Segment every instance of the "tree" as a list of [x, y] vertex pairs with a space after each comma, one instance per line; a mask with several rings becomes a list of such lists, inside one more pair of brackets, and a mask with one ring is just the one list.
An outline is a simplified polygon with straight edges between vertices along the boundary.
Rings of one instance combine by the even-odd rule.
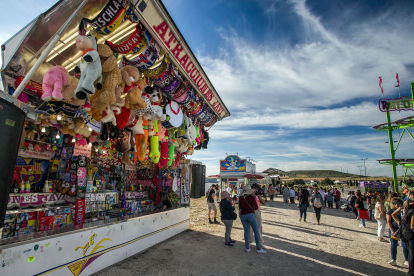
[[335, 184], [334, 183], [332, 179], [331, 181], [331, 179], [327, 177], [326, 179], [325, 177], [325, 179], [321, 181], [321, 185], [323, 185], [327, 186]]

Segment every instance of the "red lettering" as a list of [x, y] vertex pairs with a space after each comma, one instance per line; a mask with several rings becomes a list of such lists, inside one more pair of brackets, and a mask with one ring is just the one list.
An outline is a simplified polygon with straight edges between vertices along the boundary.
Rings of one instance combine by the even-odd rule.
[[178, 57], [183, 49], [181, 45], [178, 43], [177, 43], [173, 50], [172, 51], [172, 52], [177, 59], [178, 59]]
[[[196, 83], [199, 88], [201, 88], [202, 84], [204, 84], [204, 79], [202, 77], [200, 77], [197, 82], [198, 83]], [[201, 74], [199, 75], [201, 76]]]
[[207, 90], [209, 91], [204, 94], [209, 102], [210, 101], [211, 101], [213, 97], [213, 95], [211, 91], [209, 90]]
[[[191, 60], [186, 67], [187, 68], [185, 68], [187, 73], [190, 73], [194, 68], [194, 66]], [[193, 66], [190, 70], [189, 68], [191, 64]]]
[[201, 75], [198, 71], [198, 73], [197, 77], [193, 79], [196, 84], [198, 80], [201, 76]]
[[199, 89], [202, 91], [203, 95], [208, 88], [207, 84], [205, 82], [204, 85], [202, 88]]
[[154, 25], [153, 27], [156, 32], [157, 32], [161, 39], [163, 39], [165, 42], [165, 33], [166, 35], [168, 28], [168, 24], [167, 26], [166, 22], [162, 22], [160, 25], [156, 26]]
[[187, 64], [189, 58], [188, 57], [186, 53], [182, 58], [178, 60], [179, 62], [183, 67], [184, 69], [186, 65], [186, 62]]
[[175, 43], [177, 41], [175, 37], [171, 31], [170, 30], [169, 36], [170, 34], [170, 37], [168, 41], [166, 42], [166, 46], [169, 48], [171, 48], [170, 43], [173, 42]]
[[192, 71], [191, 72], [190, 74], [189, 72], [190, 77], [194, 80], [195, 74], [193, 77], [193, 72], [199, 73], [198, 72], [195, 67], [194, 67]]

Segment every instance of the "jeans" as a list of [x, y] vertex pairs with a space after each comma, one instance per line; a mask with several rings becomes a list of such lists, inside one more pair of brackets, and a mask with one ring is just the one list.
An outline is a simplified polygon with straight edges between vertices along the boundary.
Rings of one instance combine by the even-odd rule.
[[300, 217], [301, 219], [303, 215], [304, 218], [304, 221], [306, 221], [307, 212], [308, 204], [301, 204], [300, 207]]
[[373, 218], [373, 209], [369, 209], [368, 211], [369, 215], [369, 218], [372, 222]]
[[382, 219], [378, 219], [377, 221], [378, 225], [378, 233], [377, 233], [379, 238], [383, 238], [385, 230], [386, 225], [386, 221]]
[[[265, 244], [262, 236], [262, 220], [260, 208], [259, 210], [255, 210], [255, 217], [256, 219], [259, 232], [259, 237], [261, 245]], [[253, 240], [253, 231], [251, 225], [249, 228], [249, 242]]]
[[[396, 260], [397, 256], [397, 252], [398, 242], [397, 240], [391, 239], [391, 231], [389, 228], [389, 236], [391, 244], [391, 256], [392, 260]], [[404, 255], [405, 261], [408, 261], [409, 253], [409, 245], [407, 245], [402, 239], [401, 241], [403, 249], [403, 253]]]
[[224, 224], [226, 229], [225, 230], [225, 243], [229, 243], [231, 240], [231, 233], [233, 222], [233, 220], [222, 220], [223, 224]]
[[256, 247], [258, 250], [261, 249], [259, 234], [259, 232], [255, 215], [252, 213], [248, 213], [250, 214], [241, 215], [240, 218], [243, 226], [244, 232], [244, 236], [246, 249], [250, 249], [249, 238], [249, 224], [252, 228], [254, 233], [256, 243]]
[[316, 218], [319, 225], [321, 214], [321, 212], [322, 208], [314, 208], [316, 216]]
[[328, 205], [328, 208], [333, 208], [333, 201], [327, 201]]

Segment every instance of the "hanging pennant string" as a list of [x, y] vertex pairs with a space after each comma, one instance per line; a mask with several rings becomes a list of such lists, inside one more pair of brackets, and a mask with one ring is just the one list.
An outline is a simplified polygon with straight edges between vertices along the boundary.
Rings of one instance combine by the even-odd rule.
[[384, 99], [384, 93], [383, 95], [384, 92], [382, 84], [382, 77], [379, 77], [379, 86], [381, 89], [382, 96]]
[[394, 86], [399, 88], [399, 97], [401, 97], [400, 92], [400, 83], [398, 73], [396, 73], [396, 76], [397, 84], [398, 85]]

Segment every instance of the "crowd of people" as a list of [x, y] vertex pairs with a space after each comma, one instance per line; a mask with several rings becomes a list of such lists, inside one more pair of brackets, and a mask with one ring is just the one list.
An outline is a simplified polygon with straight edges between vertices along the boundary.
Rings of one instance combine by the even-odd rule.
[[[397, 249], [399, 245], [403, 248], [404, 264], [409, 267], [408, 275], [414, 275], [411, 269], [414, 265], [414, 193], [405, 188], [404, 193], [371, 192], [363, 193], [359, 190], [355, 191], [349, 191], [345, 201], [341, 199], [341, 193], [337, 188], [321, 189], [310, 187], [299, 187], [296, 191], [292, 188], [289, 189], [286, 185], [278, 185], [270, 184], [267, 188], [256, 184], [250, 185], [241, 184], [239, 188], [229, 185], [228, 189], [221, 191], [221, 200], [219, 200], [219, 185], [212, 185], [206, 194], [207, 199], [209, 223], [220, 224], [217, 220], [217, 209], [215, 203], [219, 204], [221, 220], [225, 226], [225, 247], [233, 247], [235, 242], [231, 237], [233, 222], [239, 217], [243, 227], [246, 252], [250, 252], [250, 244], [254, 241], [258, 253], [266, 253], [262, 233], [262, 220], [260, 205], [266, 205], [266, 197], [269, 196], [269, 206], [273, 207], [275, 195], [281, 194], [283, 198], [283, 205], [294, 204], [296, 198], [299, 211], [299, 221], [306, 222], [308, 210], [312, 208], [318, 224], [320, 224], [322, 211], [327, 208], [334, 209], [340, 209], [343, 204], [353, 212], [356, 220], [360, 222], [359, 227], [366, 228], [366, 221], [376, 221], [378, 225], [378, 241], [389, 243], [391, 259], [389, 265], [396, 265]], [[389, 228], [388, 233], [389, 241], [384, 238], [386, 226]], [[214, 222], [210, 217], [212, 209], [214, 213]], [[236, 212], [236, 203], [240, 209]]]

